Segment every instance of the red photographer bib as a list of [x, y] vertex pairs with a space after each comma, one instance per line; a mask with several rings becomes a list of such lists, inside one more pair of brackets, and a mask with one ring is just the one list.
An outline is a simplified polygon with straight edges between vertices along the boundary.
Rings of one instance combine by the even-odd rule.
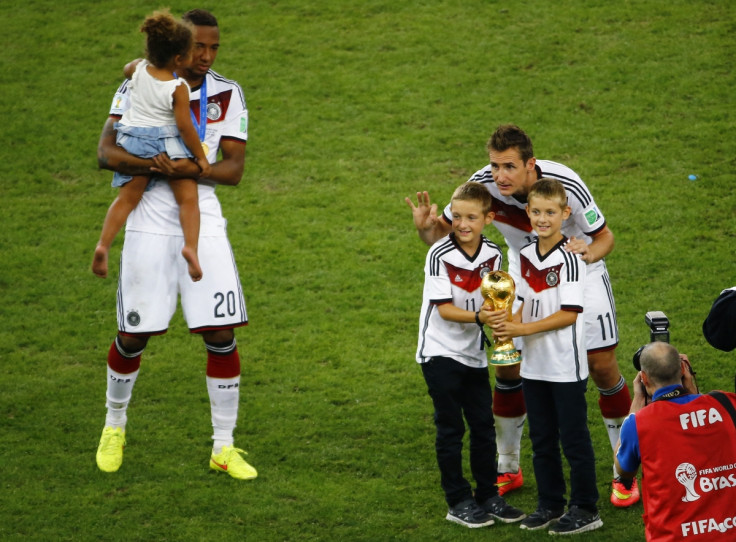
[[[706, 394], [685, 404], [680, 404], [670, 401], [656, 401], [636, 414], [636, 423], [642, 459], [642, 489], [647, 540], [666, 541], [697, 540], [736, 540], [736, 428], [728, 412], [716, 399]], [[732, 404], [736, 404], [736, 394], [725, 394]]]

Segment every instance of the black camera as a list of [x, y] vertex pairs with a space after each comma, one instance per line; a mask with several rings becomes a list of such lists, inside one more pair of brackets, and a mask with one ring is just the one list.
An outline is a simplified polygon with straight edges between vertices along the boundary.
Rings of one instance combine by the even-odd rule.
[[[650, 311], [645, 314], [645, 321], [650, 329], [650, 342], [655, 342], [657, 341], [669, 343], [670, 336], [669, 331], [669, 320], [665, 314], [661, 311]], [[636, 352], [633, 357], [633, 364], [637, 371], [641, 371], [640, 358], [644, 346], [641, 346]]]

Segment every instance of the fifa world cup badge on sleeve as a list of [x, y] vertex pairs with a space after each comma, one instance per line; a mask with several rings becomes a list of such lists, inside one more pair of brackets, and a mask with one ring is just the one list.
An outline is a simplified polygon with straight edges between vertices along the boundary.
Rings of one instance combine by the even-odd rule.
[[115, 94], [110, 110], [110, 114], [118, 115], [122, 116], [129, 107], [129, 99], [127, 95], [119, 92]]
[[[489, 306], [494, 310], [505, 310], [507, 314], [507, 322], [512, 320], [512, 307], [515, 296], [515, 283], [510, 274], [500, 270], [488, 273], [484, 276], [481, 283], [481, 293], [485, 300], [483, 306]], [[494, 348], [488, 362], [493, 365], [512, 365], [519, 364], [522, 360], [520, 352], [515, 348], [511, 339], [503, 341], [494, 340]]]

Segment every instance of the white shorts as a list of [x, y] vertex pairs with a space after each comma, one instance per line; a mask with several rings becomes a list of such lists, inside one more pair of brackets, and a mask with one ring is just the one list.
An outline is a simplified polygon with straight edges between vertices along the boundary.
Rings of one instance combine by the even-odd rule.
[[614, 299], [610, 279], [604, 262], [600, 261], [587, 267], [587, 272], [584, 296], [584, 308], [586, 347], [588, 353], [614, 349], [618, 343], [619, 338]]
[[179, 294], [181, 298], [183, 314], [190, 330], [196, 332], [230, 328], [247, 324], [247, 312], [236, 265], [230, 244], [225, 236], [199, 238], [198, 255], [203, 274], [202, 280], [193, 283], [188, 273], [188, 266], [181, 254], [184, 242], [183, 237], [154, 234], [127, 230], [121, 256], [117, 303], [117, 315], [119, 332], [129, 334], [164, 334], [176, 309]]

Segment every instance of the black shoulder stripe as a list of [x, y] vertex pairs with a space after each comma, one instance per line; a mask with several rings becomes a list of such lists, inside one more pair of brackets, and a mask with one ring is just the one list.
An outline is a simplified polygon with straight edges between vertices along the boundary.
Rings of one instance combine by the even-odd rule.
[[207, 73], [215, 80], [222, 83], [226, 84], [230, 86], [236, 91], [241, 103], [243, 109], [246, 109], [246, 102], [243, 91], [239, 84], [235, 81], [224, 77], [218, 73], [211, 70]]
[[492, 172], [489, 170], [483, 169], [478, 171], [470, 178], [468, 182], [478, 182], [482, 184], [493, 183], [493, 179]]
[[430, 276], [438, 276], [442, 257], [449, 252], [451, 252], [454, 248], [452, 241], [448, 239], [447, 241], [438, 246], [434, 247], [431, 251], [429, 258], [430, 270]]
[[583, 182], [552, 171], [546, 171], [542, 170], [542, 176], [545, 177], [557, 179], [563, 184], [569, 196], [573, 197], [581, 203], [583, 207], [587, 207], [593, 200], [592, 195]]
[[592, 196], [585, 186], [574, 180], [560, 177], [561, 182], [565, 188], [567, 193], [579, 201], [584, 208], [592, 202]]
[[565, 260], [567, 272], [567, 282], [578, 282], [580, 279], [579, 275], [580, 271], [579, 272], [580, 259], [574, 254], [566, 251], [561, 247], [557, 250], [560, 250]]

